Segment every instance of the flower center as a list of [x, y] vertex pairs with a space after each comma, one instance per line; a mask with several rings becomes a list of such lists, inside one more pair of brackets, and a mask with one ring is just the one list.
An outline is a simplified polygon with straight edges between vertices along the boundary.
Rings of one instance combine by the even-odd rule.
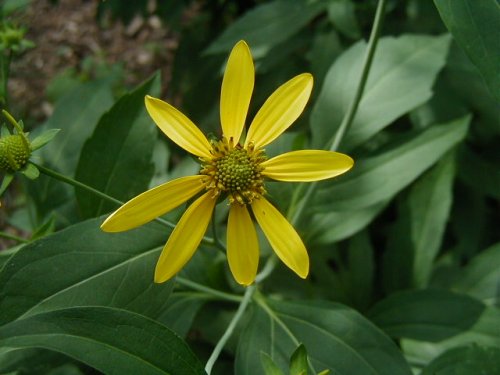
[[261, 174], [263, 168], [259, 165], [267, 159], [263, 150], [255, 150], [252, 144], [245, 148], [238, 144], [234, 146], [232, 140], [224, 139], [212, 143], [211, 158], [209, 159], [203, 158], [200, 173], [208, 176], [206, 183], [207, 189], [213, 190], [215, 196], [227, 193], [230, 203], [248, 204], [265, 193], [263, 181]]

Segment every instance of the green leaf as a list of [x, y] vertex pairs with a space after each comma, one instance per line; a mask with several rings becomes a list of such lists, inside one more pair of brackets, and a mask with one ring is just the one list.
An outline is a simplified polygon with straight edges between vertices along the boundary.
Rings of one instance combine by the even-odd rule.
[[[107, 80], [102, 80], [80, 85], [59, 100], [56, 104], [53, 115], [49, 119], [41, 128], [40, 132], [56, 128], [62, 129], [48, 146], [39, 150], [38, 155], [42, 160], [41, 164], [73, 178], [81, 150], [85, 141], [92, 133], [94, 128], [102, 114], [112, 105], [113, 101], [110, 84]], [[36, 205], [39, 217], [43, 221], [47, 215], [52, 215], [55, 211], [60, 215], [66, 215], [62, 211], [72, 195], [72, 188], [45, 176], [42, 176], [28, 185], [28, 192], [30, 197]]]
[[341, 276], [343, 280], [343, 284], [347, 286], [347, 293], [353, 306], [360, 310], [366, 309], [370, 304], [372, 297], [373, 288], [375, 283], [375, 252], [369, 236], [367, 232], [363, 231], [354, 236], [350, 239], [347, 251], [348, 267], [346, 271]]
[[260, 355], [262, 366], [264, 370], [265, 375], [284, 375], [280, 368], [276, 365], [272, 359], [267, 353], [261, 352]]
[[306, 242], [314, 244], [326, 244], [336, 242], [350, 237], [364, 228], [374, 220], [377, 216], [387, 205], [388, 201], [383, 201], [370, 206], [358, 210], [346, 211], [335, 211], [315, 214], [310, 222], [310, 228], [306, 234]]
[[481, 193], [490, 196], [500, 201], [500, 173], [498, 173], [498, 161], [494, 160], [489, 160], [473, 151], [470, 147], [462, 147], [458, 155], [458, 162], [461, 168], [458, 170], [460, 179], [466, 184]]
[[45, 163], [56, 169], [60, 172], [73, 176], [79, 158], [80, 152], [86, 139], [92, 134], [94, 128], [102, 114], [109, 109], [113, 102], [113, 99], [110, 86], [106, 79], [101, 81], [95, 81], [81, 85], [63, 97], [56, 104], [54, 112], [47, 122], [42, 126], [42, 130], [59, 129], [61, 130], [58, 135], [51, 143], [50, 147], [43, 148], [40, 153]]
[[26, 348], [46, 348], [66, 354], [83, 362], [107, 374], [186, 374], [205, 374], [202, 365], [182, 340], [166, 327], [141, 315], [123, 310], [103, 307], [76, 307], [37, 314], [11, 323], [0, 328], [0, 343], [3, 347]]
[[0, 374], [4, 375], [8, 374], [25, 375], [85, 375], [78, 367], [87, 367], [80, 363], [72, 359], [60, 353], [42, 349], [19, 349], [17, 350], [11, 350], [7, 352], [0, 353]]
[[193, 292], [176, 292], [169, 297], [167, 306], [163, 310], [156, 320], [172, 330], [182, 337], [186, 337], [198, 312], [209, 299], [208, 296]]
[[271, 358], [283, 371], [287, 370], [290, 355], [301, 342], [307, 347], [310, 363], [316, 372], [328, 368], [335, 374], [351, 374], [362, 375], [366, 374], [409, 375], [411, 371], [395, 344], [371, 323], [357, 312], [342, 305], [320, 301], [285, 302], [259, 298], [257, 305], [253, 307], [249, 322], [241, 334], [238, 346], [235, 368], [237, 375], [255, 374], [255, 370], [260, 364], [260, 351], [271, 353]]
[[33, 180], [39, 177], [40, 173], [37, 167], [34, 165], [30, 163], [29, 162], [26, 166], [26, 167], [20, 172], [28, 178], [32, 180]]
[[360, 39], [361, 33], [358, 22], [356, 18], [355, 11], [355, 6], [351, 0], [334, 0], [336, 1], [331, 1], [328, 7], [328, 16], [333, 25], [335, 25], [338, 30], [347, 36], [353, 39]]
[[412, 358], [415, 362], [424, 363], [428, 363], [441, 354], [450, 349], [461, 346], [475, 344], [485, 346], [500, 347], [500, 309], [493, 307], [486, 307], [483, 312], [474, 324], [465, 331], [439, 342], [423, 342], [406, 339], [401, 341], [402, 347], [406, 355]]
[[452, 155], [447, 155], [430, 171], [419, 180], [412, 188], [409, 194], [408, 201], [411, 226], [411, 231], [410, 235], [413, 247], [413, 286], [418, 287], [424, 287], [428, 284], [433, 268], [433, 262], [438, 253], [446, 225], [449, 217], [452, 200], [452, 185], [455, 173], [455, 165]]
[[[80, 157], [75, 176], [77, 180], [113, 197], [122, 200], [127, 200], [147, 189], [154, 172], [154, 167], [151, 161], [156, 139], [156, 126], [145, 111], [144, 98], [146, 94], [158, 96], [160, 83], [159, 75], [156, 75], [132, 92], [124, 95], [100, 120], [93, 134], [84, 145]], [[86, 191], [78, 189], [76, 194], [83, 217], [93, 217], [98, 216], [115, 208], [112, 204]]]
[[490, 303], [494, 303], [500, 299], [499, 285], [500, 281], [500, 243], [497, 243], [482, 252], [471, 260], [471, 262], [460, 272], [460, 277], [454, 285], [453, 289]]
[[352, 171], [341, 177], [321, 184], [316, 197], [315, 210], [321, 212], [330, 211], [359, 210], [390, 199], [414, 180], [443, 156], [449, 150], [464, 138], [467, 132], [470, 117], [464, 117], [446, 124], [433, 126], [410, 137], [409, 140], [379, 155], [364, 159], [356, 160]]
[[31, 2], [31, 0], [4, 0], [0, 6], [1, 6], [3, 14], [3, 16], [8, 16], [16, 11], [18, 11], [28, 6]]
[[12, 173], [6, 173], [3, 178], [0, 187], [0, 196], [5, 192], [13, 180], [14, 178], [14, 174]]
[[500, 374], [500, 349], [493, 347], [482, 347], [475, 345], [470, 346], [455, 348], [447, 351], [434, 360], [422, 371], [421, 375], [466, 375], [489, 374]]
[[48, 129], [38, 136], [31, 142], [31, 146], [32, 150], [36, 150], [42, 147], [52, 140], [57, 134], [62, 129]]
[[3, 267], [12, 256], [24, 246], [24, 244], [20, 244], [11, 248], [0, 251], [0, 272]]
[[290, 375], [307, 375], [308, 371], [308, 358], [306, 349], [304, 345], [300, 344], [296, 350], [293, 353], [290, 360]]
[[468, 296], [442, 290], [430, 290], [407, 291], [393, 294], [380, 302], [371, 309], [368, 315], [371, 320], [393, 338], [409, 338], [417, 340], [436, 342], [469, 330], [478, 321], [485, 309], [482, 303]]
[[300, 30], [306, 25], [315, 17], [325, 9], [325, 2], [319, 1], [314, 2], [301, 0], [276, 0], [274, 1], [260, 5], [249, 11], [226, 29], [207, 49], [206, 53], [212, 54], [230, 51], [233, 46], [241, 39], [245, 40], [249, 45], [255, 58], [263, 57], [273, 47], [285, 41]]
[[167, 299], [171, 291], [172, 284], [153, 284], [153, 275], [155, 263], [168, 233], [163, 226], [155, 224], [144, 226], [136, 230], [119, 234], [108, 234], [101, 231], [99, 227], [103, 220], [99, 218], [77, 224], [59, 232], [26, 245], [9, 259], [2, 269], [0, 275], [0, 324], [4, 324], [16, 319], [39, 312], [77, 305], [84, 306], [93, 305], [125, 308], [155, 318], [162, 312], [167, 303]]
[[433, 0], [446, 26], [450, 31], [457, 42], [480, 71], [493, 96], [500, 102], [500, 55], [498, 52], [498, 42], [500, 39], [500, 31], [498, 27], [500, 23], [500, 4], [495, 0], [483, 0], [479, 1], [459, 0]]
[[[413, 35], [405, 35], [398, 38], [386, 37], [380, 39], [360, 104], [352, 125], [343, 141], [342, 149], [351, 149], [363, 143], [398, 118], [427, 101], [432, 95], [432, 87], [439, 72], [444, 65], [450, 42], [449, 35], [436, 37]], [[359, 82], [366, 47], [366, 43], [359, 42], [346, 51], [334, 62], [325, 79], [322, 89], [311, 113], [311, 126], [313, 134], [313, 144], [319, 148], [324, 148], [327, 141], [334, 135], [347, 111]]]

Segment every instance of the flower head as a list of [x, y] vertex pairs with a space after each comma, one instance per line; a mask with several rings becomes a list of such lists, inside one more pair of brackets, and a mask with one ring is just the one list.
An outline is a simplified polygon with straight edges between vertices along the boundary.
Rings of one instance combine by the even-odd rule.
[[309, 258], [304, 244], [290, 223], [265, 197], [265, 181], [269, 179], [281, 181], [315, 181], [333, 177], [348, 171], [354, 163], [349, 156], [334, 152], [319, 150], [292, 151], [269, 159], [266, 155], [264, 148], [286, 130], [301, 114], [309, 98], [313, 84], [313, 78], [309, 73], [300, 74], [282, 85], [268, 98], [251, 123], [244, 141], [241, 140], [253, 89], [255, 72], [250, 50], [243, 40], [234, 45], [227, 63], [222, 84], [220, 107], [222, 138], [217, 141], [209, 141], [189, 119], [174, 107], [163, 101], [147, 96], [145, 102], [148, 112], [157, 125], [172, 141], [199, 158], [201, 165], [199, 175], [178, 178], [143, 193], [126, 203], [106, 219], [101, 228], [109, 232], [118, 232], [134, 228], [164, 214], [195, 196], [201, 194], [185, 211], [162, 251], [155, 270], [155, 282], [163, 282], [171, 278], [189, 261], [204, 236], [216, 203], [220, 197], [227, 197], [230, 205], [227, 229], [227, 256], [231, 271], [237, 282], [244, 285], [253, 283], [258, 269], [259, 253], [258, 239], [251, 213], [261, 228], [278, 257], [291, 269], [302, 278], [307, 277], [309, 270]]
[[20, 172], [30, 179], [36, 179], [39, 175], [39, 171], [30, 161], [33, 152], [47, 143], [58, 133], [59, 129], [50, 129], [44, 132], [32, 141], [29, 138], [29, 133], [25, 132], [23, 122], [15, 120], [13, 116], [5, 110], [1, 110], [4, 116], [13, 127], [13, 133], [10, 132], [6, 125], [2, 125], [0, 129], [0, 171], [4, 176], [0, 183], [0, 198], [12, 181], [16, 172]]

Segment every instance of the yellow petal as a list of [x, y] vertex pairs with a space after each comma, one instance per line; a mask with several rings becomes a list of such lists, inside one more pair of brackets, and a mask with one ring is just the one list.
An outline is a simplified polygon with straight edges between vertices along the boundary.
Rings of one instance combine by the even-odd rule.
[[167, 103], [159, 99], [149, 96], [145, 96], [145, 103], [147, 110], [153, 120], [166, 136], [178, 145], [187, 151], [197, 156], [210, 158], [211, 145], [207, 139], [199, 129], [187, 117], [174, 107]]
[[158, 186], [143, 193], [137, 196], [126, 203], [108, 217], [101, 226], [101, 229], [107, 232], [119, 232], [128, 230], [137, 227], [154, 219], [166, 213], [185, 202], [199, 192], [205, 188], [202, 180], [205, 176], [198, 175], [179, 178]]
[[164, 282], [173, 277], [191, 258], [201, 241], [209, 224], [216, 200], [213, 197], [213, 192], [207, 192], [190, 205], [177, 224], [170, 236], [160, 256], [156, 266], [154, 280], [157, 283]]
[[306, 278], [309, 271], [309, 258], [305, 247], [301, 239], [293, 227], [279, 211], [265, 199], [262, 197], [252, 202], [252, 209], [255, 217], [276, 254], [285, 264], [302, 278]]
[[279, 155], [264, 162], [260, 165], [265, 168], [261, 175], [280, 181], [316, 181], [334, 177], [343, 173], [351, 169], [354, 163], [353, 159], [347, 155], [335, 152], [319, 150], [300, 150]]
[[227, 255], [230, 269], [236, 281], [240, 284], [245, 285], [249, 285], [253, 283], [257, 272], [259, 257], [259, 251], [257, 234], [252, 220], [246, 207], [238, 204], [232, 204], [229, 213], [227, 233]]
[[299, 116], [302, 112], [309, 98], [313, 85], [313, 79], [312, 75], [308, 73], [304, 73], [293, 78], [278, 88], [267, 100], [256, 115], [249, 129], [245, 144], [246, 147], [252, 141], [257, 149], [270, 143], [286, 130]]
[[240, 41], [233, 47], [226, 66], [222, 84], [220, 108], [220, 118], [224, 136], [228, 139], [233, 138], [235, 144], [238, 143], [241, 133], [244, 127], [245, 122], [254, 85], [254, 78], [255, 72], [251, 53], [249, 47], [244, 41]]

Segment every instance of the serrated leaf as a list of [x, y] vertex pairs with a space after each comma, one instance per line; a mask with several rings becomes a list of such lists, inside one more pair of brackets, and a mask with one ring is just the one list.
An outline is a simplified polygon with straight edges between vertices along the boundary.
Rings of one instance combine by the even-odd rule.
[[320, 1], [314, 2], [310, 2], [302, 0], [277, 0], [257, 6], [248, 12], [225, 30], [207, 49], [206, 53], [213, 54], [229, 51], [238, 41], [242, 39], [246, 41], [251, 48], [253, 57], [259, 58], [265, 55], [271, 48], [284, 41], [296, 33], [325, 8], [325, 3]]
[[353, 170], [341, 177], [321, 184], [321, 187], [315, 197], [315, 210], [322, 212], [331, 210], [336, 211], [346, 211], [359, 210], [389, 199], [408, 185], [443, 156], [449, 150], [464, 138], [470, 121], [470, 117], [464, 117], [442, 125], [436, 125], [416, 134], [392, 149], [381, 154], [370, 158], [357, 160]]
[[[351, 149], [361, 144], [404, 114], [424, 103], [431, 97], [433, 85], [438, 73], [444, 65], [451, 38], [447, 35], [436, 37], [413, 35], [404, 35], [398, 38], [386, 37], [380, 39], [361, 101], [351, 127], [342, 143], [342, 150]], [[359, 82], [366, 46], [365, 42], [359, 42], [343, 53], [334, 63], [327, 74], [322, 89], [311, 113], [311, 125], [315, 147], [322, 148], [331, 146], [324, 144], [334, 135], [347, 111]]]
[[301, 341], [307, 347], [310, 363], [316, 372], [328, 368], [335, 374], [354, 374], [358, 375], [371, 374], [410, 375], [411, 372], [400, 352], [393, 342], [371, 323], [357, 312], [341, 305], [322, 301], [298, 301], [292, 302], [265, 300], [265, 305], [261, 302], [253, 308], [251, 319], [241, 334], [238, 346], [235, 368], [237, 375], [255, 374], [255, 369], [260, 363], [260, 350], [270, 353], [272, 359], [283, 371], [287, 370], [290, 356]]
[[165, 228], [154, 223], [123, 234], [108, 234], [101, 231], [99, 227], [102, 222], [102, 217], [80, 223], [24, 246], [9, 259], [0, 272], [0, 324], [5, 324], [13, 320], [36, 313], [75, 305], [86, 306], [90, 305], [120, 307], [155, 318], [163, 311], [170, 293], [172, 284], [153, 284], [154, 266], [167, 235]]
[[498, 52], [498, 42], [500, 38], [500, 31], [498, 27], [500, 23], [500, 4], [495, 0], [483, 0], [479, 1], [459, 0], [433, 0], [446, 26], [450, 31], [457, 42], [480, 71], [493, 96], [500, 102], [500, 55]]
[[368, 313], [371, 320], [392, 337], [399, 338], [409, 338], [417, 340], [436, 342], [468, 331], [476, 324], [485, 310], [485, 305], [471, 297], [443, 290], [431, 290], [407, 291], [393, 294], [376, 304]]
[[[157, 133], [155, 125], [146, 112], [144, 98], [146, 94], [157, 96], [159, 92], [159, 75], [156, 75], [132, 92], [122, 96], [110, 110], [102, 116], [92, 135], [85, 143], [82, 149], [75, 176], [77, 180], [113, 197], [122, 200], [127, 200], [146, 190], [153, 175], [154, 167], [151, 161]], [[116, 208], [108, 202], [82, 189], [77, 189], [76, 195], [82, 215], [87, 218], [97, 216]]]
[[0, 345], [4, 347], [27, 348], [46, 348], [66, 354], [92, 366], [98, 370], [107, 374], [173, 374], [178, 375], [205, 374], [202, 365], [184, 342], [169, 329], [156, 322], [141, 315], [124, 310], [106, 307], [77, 307], [37, 314], [8, 324], [0, 328]]
[[496, 374], [500, 373], [500, 349], [495, 347], [482, 347], [475, 345], [460, 347], [448, 350], [435, 359], [426, 367], [422, 370], [421, 375], [459, 375]]

